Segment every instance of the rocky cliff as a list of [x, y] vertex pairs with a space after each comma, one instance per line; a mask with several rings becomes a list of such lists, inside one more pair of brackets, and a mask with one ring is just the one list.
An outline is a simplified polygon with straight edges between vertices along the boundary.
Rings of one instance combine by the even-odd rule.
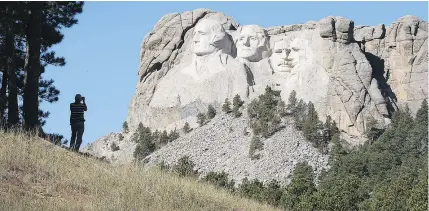
[[[397, 109], [408, 105], [414, 114], [423, 100], [427, 98], [427, 51], [428, 23], [413, 16], [405, 16], [388, 26], [381, 24], [377, 26], [355, 26], [354, 21], [339, 17], [330, 16], [318, 21], [310, 21], [304, 24], [263, 28], [257, 25], [241, 26], [225, 14], [203, 9], [193, 11], [164, 15], [142, 42], [137, 86], [129, 110], [127, 120], [131, 132], [126, 134], [111, 134], [90, 145], [87, 151], [120, 162], [130, 162], [135, 145], [130, 140], [139, 123], [156, 130], [182, 128], [187, 121], [195, 130], [162, 148], [148, 157], [149, 164], [154, 164], [162, 160], [171, 163], [183, 155], [188, 155], [196, 161], [197, 167], [203, 172], [225, 170], [236, 179], [246, 176], [264, 179], [286, 177], [298, 160], [306, 160], [319, 171], [327, 166], [326, 157], [317, 153], [293, 127], [287, 127], [264, 142], [267, 146], [262, 152], [262, 161], [251, 161], [242, 154], [247, 151], [250, 139], [240, 132], [248, 127], [246, 118], [234, 119], [226, 116], [214, 118], [208, 127], [198, 128], [196, 118], [197, 113], [206, 112], [210, 103], [219, 111], [225, 98], [231, 99], [239, 94], [246, 104], [264, 92], [266, 85], [281, 92], [282, 99], [286, 101], [292, 90], [296, 91], [298, 99], [313, 102], [322, 122], [329, 115], [337, 124], [343, 135], [352, 144], [360, 144], [369, 120], [376, 120], [379, 127], [386, 127], [390, 122], [391, 113]], [[119, 143], [120, 151], [113, 152], [108, 148], [112, 142]], [[233, 134], [225, 128], [232, 128]]]
[[[383, 24], [375, 27], [367, 26], [354, 26], [354, 21], [338, 17], [327, 17], [319, 21], [287, 26], [272, 27], [258, 31], [258, 26], [240, 26], [224, 14], [202, 9], [190, 12], [171, 14], [164, 16], [144, 39], [142, 45], [138, 82], [135, 95], [129, 107], [129, 114], [127, 120], [131, 129], [135, 129], [140, 122], [147, 126], [159, 129], [171, 129], [182, 126], [185, 122], [194, 123], [196, 114], [206, 109], [208, 104], [220, 105], [224, 97], [230, 97], [234, 92], [226, 93], [232, 85], [223, 82], [234, 79], [219, 75], [203, 80], [193, 80], [199, 71], [188, 67], [219, 69], [232, 71], [249, 81], [247, 85], [243, 82], [236, 82], [242, 90], [236, 93], [244, 93], [247, 88], [249, 93], [243, 98], [256, 96], [268, 85], [281, 89], [285, 99], [292, 90], [297, 90], [299, 98], [315, 103], [321, 117], [331, 116], [348, 135], [361, 136], [364, 131], [367, 119], [373, 117], [383, 125], [388, 124], [389, 113], [406, 104], [415, 112], [423, 99], [427, 97], [427, 23], [412, 16], [405, 16], [386, 28]], [[222, 51], [222, 58], [213, 55], [197, 56], [193, 51], [194, 30], [197, 23], [204, 20], [212, 20], [222, 26], [224, 35], [218, 50]], [[284, 72], [274, 64], [294, 58], [295, 66]], [[245, 36], [247, 40], [252, 33], [256, 35], [255, 39], [259, 44], [251, 43], [243, 44], [237, 39]], [[255, 51], [260, 57], [249, 61], [242, 51]], [[288, 59], [282, 59], [276, 51], [287, 51], [292, 50]], [[261, 40], [257, 34], [265, 34], [265, 40]], [[242, 71], [243, 66], [248, 70], [248, 75]], [[279, 46], [283, 44], [285, 49], [275, 49]], [[183, 88], [182, 84], [190, 88]]]

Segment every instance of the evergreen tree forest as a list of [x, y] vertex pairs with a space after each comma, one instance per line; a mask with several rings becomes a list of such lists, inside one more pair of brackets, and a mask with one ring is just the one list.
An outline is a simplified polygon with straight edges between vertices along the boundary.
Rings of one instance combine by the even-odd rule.
[[[339, 130], [329, 116], [324, 124], [319, 121], [313, 106], [295, 98], [293, 93], [286, 108], [286, 113], [295, 119], [296, 127], [302, 131], [305, 137], [317, 147], [330, 155], [329, 162], [330, 168], [317, 178], [311, 166], [304, 162], [297, 164], [287, 186], [282, 186], [279, 181], [262, 182], [257, 179], [251, 180], [244, 178], [237, 187], [232, 187], [235, 181], [228, 179], [228, 175], [224, 172], [220, 173], [210, 172], [202, 181], [227, 190], [235, 194], [262, 202], [288, 211], [315, 210], [327, 211], [332, 210], [366, 210], [377, 211], [406, 210], [419, 211], [427, 210], [428, 186], [428, 105], [425, 99], [414, 118], [407, 107], [395, 111], [392, 115], [392, 124], [387, 128], [378, 132], [376, 136], [367, 136], [368, 141], [360, 147], [351, 149], [345, 146], [345, 141], [340, 139]], [[260, 125], [272, 125], [273, 118], [258, 120], [255, 115], [268, 115], [264, 103], [272, 102], [271, 106], [279, 105], [275, 101], [277, 94], [271, 90], [267, 89], [265, 94], [255, 101], [249, 109], [249, 115]], [[329, 152], [326, 147], [328, 143], [332, 145]], [[370, 124], [368, 131], [374, 131]], [[313, 131], [320, 130], [319, 134]], [[253, 138], [263, 137], [258, 135]]]
[[82, 13], [84, 3], [75, 1], [65, 2], [59, 2], [13, 1], [0, 3], [0, 70], [1, 74], [0, 93], [0, 122], [2, 129], [17, 128], [22, 128], [26, 131], [33, 132], [37, 131], [39, 134], [44, 135], [42, 128], [49, 116], [49, 111], [45, 111], [40, 108], [40, 103], [45, 102], [52, 103], [58, 101], [60, 92], [54, 85], [54, 80], [43, 77], [47, 65], [62, 66], [66, 65], [66, 58], [57, 55], [51, 48], [54, 46], [61, 43], [64, 37], [61, 31], [65, 28], [69, 28], [78, 23], [77, 15]]
[[[338, 133], [333, 133], [331, 140], [333, 146], [329, 152], [330, 156], [330, 169], [321, 174], [319, 178], [315, 178], [312, 167], [306, 163], [299, 163], [292, 174], [291, 181], [286, 187], [282, 187], [277, 181], [272, 181], [265, 184], [257, 179], [250, 181], [245, 178], [239, 186], [232, 191], [236, 194], [263, 202], [287, 210], [319, 210], [323, 211], [334, 210], [362, 210], [381, 211], [404, 210], [420, 211], [427, 210], [428, 185], [428, 105], [426, 99], [422, 104], [415, 117], [412, 116], [408, 108], [401, 109], [393, 113], [391, 125], [372, 141], [368, 141], [357, 149], [348, 149], [344, 147]], [[215, 185], [222, 184], [223, 188], [232, 189], [226, 186], [227, 182], [218, 182], [211, 182]], [[226, 178], [223, 173], [217, 177]], [[210, 173], [212, 178], [216, 174]]]
[[153, 132], [151, 130], [149, 127], [145, 127], [141, 122], [138, 126], [137, 130], [133, 133], [132, 138], [132, 142], [138, 143], [133, 153], [134, 158], [138, 161], [140, 161], [153, 152], [158, 149], [170, 142], [174, 141], [180, 136], [179, 132], [175, 129], [170, 131], [169, 133], [165, 130], [161, 132], [157, 130]]

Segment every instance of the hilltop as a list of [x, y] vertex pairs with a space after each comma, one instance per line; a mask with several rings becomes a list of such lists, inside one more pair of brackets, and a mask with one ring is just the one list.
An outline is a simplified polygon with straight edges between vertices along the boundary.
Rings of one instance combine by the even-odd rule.
[[9, 211], [18, 210], [146, 210], [230, 210], [276, 210], [267, 206], [259, 204], [253, 201], [234, 196], [225, 191], [216, 189], [215, 187], [186, 178], [181, 178], [170, 173], [162, 172], [156, 168], [147, 170], [131, 165], [114, 166], [90, 157], [84, 157], [59, 147], [41, 139], [18, 134], [6, 133], [0, 130], [0, 139], [2, 143], [0, 147], [0, 209]]

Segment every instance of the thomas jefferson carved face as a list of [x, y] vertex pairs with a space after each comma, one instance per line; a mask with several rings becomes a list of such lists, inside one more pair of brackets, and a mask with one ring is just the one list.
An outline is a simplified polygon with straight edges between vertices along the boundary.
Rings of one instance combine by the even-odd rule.
[[297, 65], [298, 65], [300, 54], [299, 56], [299, 52], [303, 46], [299, 46], [297, 41], [295, 40], [291, 42], [284, 40], [280, 40], [282, 41], [275, 42], [273, 48], [273, 52], [271, 58], [271, 64], [273, 68], [274, 72], [291, 72], [293, 68]]
[[262, 53], [268, 49], [268, 43], [267, 36], [265, 31], [262, 27], [255, 25], [248, 25], [244, 26], [240, 29], [240, 33], [238, 37], [236, 42], [237, 50], [237, 57], [246, 59], [246, 60], [254, 62], [260, 61], [262, 58]]
[[226, 36], [226, 34], [221, 24], [217, 21], [208, 19], [205, 19], [198, 22], [194, 29], [193, 36], [193, 49], [194, 53], [198, 56], [202, 56], [206, 55], [211, 54], [222, 48], [222, 42]]

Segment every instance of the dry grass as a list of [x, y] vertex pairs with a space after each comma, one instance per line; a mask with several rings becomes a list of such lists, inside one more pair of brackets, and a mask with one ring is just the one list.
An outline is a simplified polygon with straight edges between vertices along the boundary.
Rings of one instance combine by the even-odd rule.
[[199, 183], [190, 179], [180, 178], [169, 173], [162, 172], [157, 169], [145, 170], [132, 166], [114, 166], [104, 163], [92, 158], [82, 157], [77, 154], [61, 148], [40, 139], [7, 133], [0, 132], [0, 210], [23, 210], [27, 211], [34, 210], [113, 210], [152, 210], [161, 211], [176, 210], [197, 211], [208, 210], [275, 210], [265, 205], [262, 205], [253, 201], [237, 197], [208, 185]]

